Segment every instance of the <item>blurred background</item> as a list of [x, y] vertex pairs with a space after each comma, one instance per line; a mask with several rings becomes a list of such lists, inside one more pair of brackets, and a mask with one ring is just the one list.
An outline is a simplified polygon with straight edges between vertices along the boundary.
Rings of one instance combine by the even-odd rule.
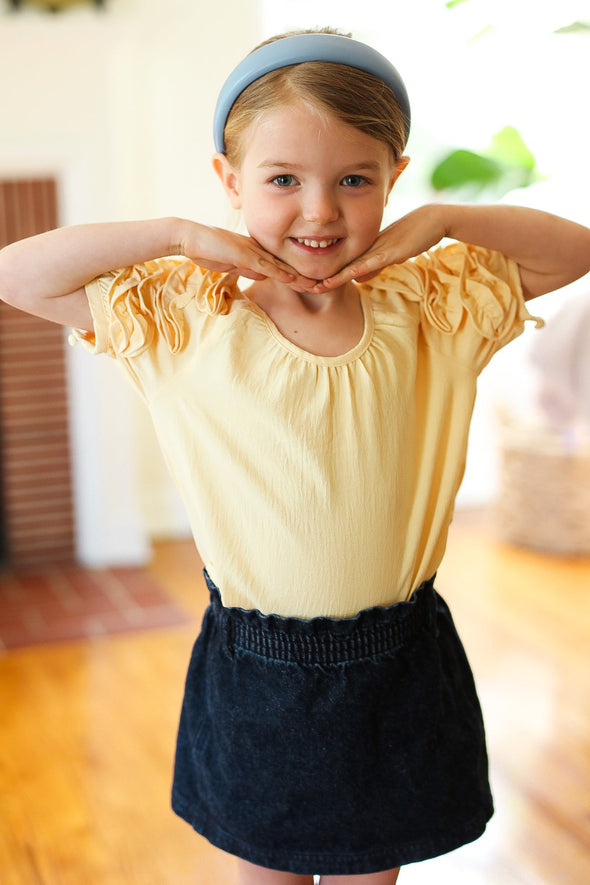
[[[109, 361], [68, 345], [69, 332], [0, 304], [0, 864], [2, 885], [104, 885], [209, 885], [234, 882], [232, 860], [200, 839], [168, 810], [170, 773], [186, 663], [208, 598], [182, 505], [158, 450], [146, 408]], [[588, 0], [361, 0], [226, 0], [223, 5], [204, 0], [0, 0], [0, 245], [57, 225], [178, 215], [233, 228], [237, 222], [211, 169], [211, 120], [218, 91], [228, 73], [257, 42], [290, 28], [332, 25], [372, 44], [395, 62], [407, 83], [413, 108], [409, 166], [389, 201], [387, 222], [430, 200], [504, 201], [536, 206], [590, 225], [588, 86], [590, 82], [590, 8]], [[547, 326], [527, 332], [496, 356], [480, 378], [466, 473], [437, 586], [451, 606], [471, 659], [486, 717], [493, 789], [498, 811], [483, 839], [448, 856], [403, 870], [403, 882], [463, 885], [583, 885], [590, 881], [588, 702], [587, 658], [590, 630], [590, 279], [530, 304]]]
[[[337, 0], [226, 0], [222, 11], [204, 0], [136, 0], [4, 2], [0, 5], [0, 210], [5, 241], [28, 232], [26, 216], [41, 201], [48, 188], [55, 225], [179, 215], [222, 226], [235, 225], [211, 166], [211, 120], [217, 93], [229, 70], [261, 39], [290, 28], [330, 24], [372, 44], [395, 62], [407, 83], [413, 107], [413, 128], [408, 149], [412, 161], [389, 202], [388, 221], [431, 199], [501, 200], [536, 206], [590, 224], [590, 189], [587, 162], [589, 131], [586, 94], [590, 76], [590, 11], [586, 0], [450, 0], [415, 0], [406, 4]], [[555, 537], [554, 527], [520, 539], [529, 518], [522, 510], [531, 499], [531, 464], [535, 469], [534, 487], [559, 474], [552, 501], [567, 487], [575, 489], [577, 513], [588, 512], [588, 376], [590, 280], [533, 302], [533, 313], [556, 320], [540, 333], [531, 328], [493, 361], [481, 378], [466, 475], [458, 500], [458, 507], [504, 506], [501, 523], [518, 540], [542, 546]], [[151, 539], [188, 536], [185, 513], [156, 446], [146, 410], [106, 358], [96, 359], [66, 344], [67, 333], [59, 331], [64, 377], [72, 511], [69, 529], [77, 560], [85, 565], [138, 564], [149, 558]], [[39, 530], [39, 513], [13, 514], [6, 502], [27, 493], [8, 472], [32, 475], [34, 462], [51, 471], [51, 461], [40, 447], [47, 432], [27, 433], [32, 464], [23, 464], [23, 445], [10, 442], [15, 415], [29, 398], [23, 382], [17, 391], [0, 386], [2, 406], [4, 559], [12, 561], [10, 534]], [[590, 530], [577, 515], [577, 538], [561, 537], [561, 549], [585, 550]], [[14, 334], [3, 312], [7, 340], [31, 339], [24, 329]], [[55, 498], [48, 492], [47, 511], [55, 528]], [[570, 320], [559, 319], [562, 306], [571, 302]], [[20, 350], [9, 358], [23, 367], [27, 361]], [[512, 498], [501, 492], [508, 473]], [[3, 374], [15, 373], [6, 355]], [[36, 511], [44, 507], [37, 484]], [[38, 556], [32, 548], [18, 556]]]

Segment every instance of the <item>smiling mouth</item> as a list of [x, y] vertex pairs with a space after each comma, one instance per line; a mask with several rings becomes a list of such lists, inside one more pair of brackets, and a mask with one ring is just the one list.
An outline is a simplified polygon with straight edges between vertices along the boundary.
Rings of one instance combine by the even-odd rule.
[[295, 242], [308, 248], [317, 249], [327, 249], [330, 247], [335, 245], [340, 242], [341, 238], [312, 239], [304, 238], [293, 238]]

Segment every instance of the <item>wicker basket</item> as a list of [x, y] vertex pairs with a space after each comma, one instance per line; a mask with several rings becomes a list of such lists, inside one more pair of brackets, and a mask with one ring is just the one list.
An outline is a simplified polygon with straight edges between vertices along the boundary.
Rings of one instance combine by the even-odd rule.
[[504, 437], [500, 451], [500, 490], [496, 508], [496, 520], [499, 533], [504, 540], [547, 552], [571, 555], [590, 555], [590, 442], [579, 443], [569, 449], [559, 436], [548, 434], [533, 434], [504, 428]]

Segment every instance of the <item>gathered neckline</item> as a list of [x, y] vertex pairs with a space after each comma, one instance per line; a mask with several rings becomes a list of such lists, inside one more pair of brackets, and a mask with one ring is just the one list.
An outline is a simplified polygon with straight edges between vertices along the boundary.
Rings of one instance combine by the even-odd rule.
[[344, 353], [332, 356], [316, 354], [296, 344], [282, 334], [272, 319], [259, 305], [245, 297], [243, 301], [243, 305], [262, 319], [273, 336], [284, 349], [308, 362], [318, 365], [331, 366], [343, 365], [355, 361], [366, 351], [373, 337], [374, 327], [374, 320], [371, 302], [368, 292], [364, 287], [359, 287], [360, 300], [363, 317], [363, 332], [357, 344]]

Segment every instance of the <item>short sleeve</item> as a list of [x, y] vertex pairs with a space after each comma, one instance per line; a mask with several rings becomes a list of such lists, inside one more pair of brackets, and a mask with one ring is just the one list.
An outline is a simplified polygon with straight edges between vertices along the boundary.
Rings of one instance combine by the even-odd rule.
[[152, 261], [113, 271], [98, 277], [86, 286], [94, 327], [93, 334], [74, 330], [73, 339], [81, 342], [94, 353], [105, 353], [111, 356], [129, 359], [135, 358], [154, 346], [163, 347], [172, 354], [180, 352], [186, 344], [188, 332], [187, 312], [191, 309], [210, 314], [223, 314], [228, 312], [235, 288], [228, 284], [224, 275], [201, 269], [189, 260], [171, 258]]
[[401, 295], [412, 301], [419, 300], [420, 304], [422, 334], [427, 346], [472, 367], [479, 373], [499, 349], [523, 332], [525, 320], [534, 320], [539, 327], [543, 321], [531, 315], [526, 308], [517, 264], [502, 253], [461, 243], [453, 243], [424, 254], [394, 269]]

